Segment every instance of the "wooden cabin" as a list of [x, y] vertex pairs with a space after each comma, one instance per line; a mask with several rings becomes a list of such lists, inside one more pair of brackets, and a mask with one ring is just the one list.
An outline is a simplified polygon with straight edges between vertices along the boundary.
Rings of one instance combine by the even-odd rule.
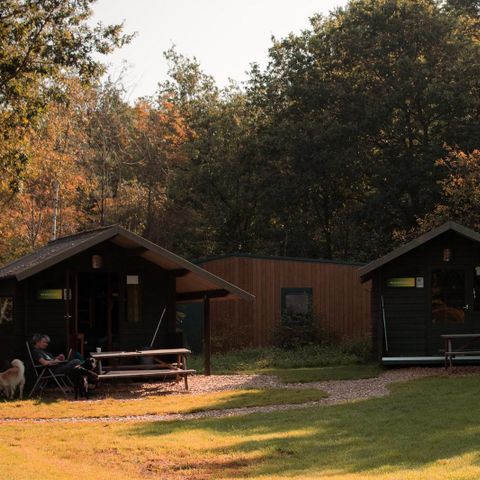
[[54, 240], [42, 248], [7, 265], [0, 269], [0, 363], [4, 365], [14, 357], [25, 358], [25, 341], [35, 333], [47, 333], [52, 339], [51, 349], [53, 353], [66, 352], [70, 348], [85, 353], [99, 347], [105, 350], [135, 350], [149, 345], [164, 310], [164, 316], [155, 345], [157, 347], [179, 347], [182, 342], [181, 328], [177, 323], [176, 302], [202, 302], [207, 319], [205, 341], [209, 338], [209, 314], [210, 300], [242, 299], [248, 302], [255, 298], [245, 291], [176, 255], [119, 226], [110, 226]]
[[242, 300], [234, 302], [223, 302], [211, 306], [212, 336], [215, 348], [223, 350], [236, 349], [247, 346], [265, 346], [272, 345], [274, 331], [286, 309], [304, 312], [310, 307], [324, 329], [340, 338], [366, 338], [371, 334], [370, 307], [370, 283], [361, 283], [358, 271], [359, 263], [352, 263], [300, 258], [258, 256], [243, 254], [235, 254], [211, 258], [197, 262], [206, 270], [252, 293], [256, 299], [254, 303]]
[[480, 333], [480, 235], [472, 230], [453, 222], [446, 223], [359, 269], [362, 281], [372, 280], [372, 330], [377, 356], [384, 364], [439, 363], [444, 362], [442, 334]]

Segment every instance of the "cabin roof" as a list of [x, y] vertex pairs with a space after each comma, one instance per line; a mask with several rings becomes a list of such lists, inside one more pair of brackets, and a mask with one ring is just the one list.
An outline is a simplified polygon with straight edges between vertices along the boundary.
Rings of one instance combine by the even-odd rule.
[[480, 242], [480, 234], [453, 221], [448, 221], [442, 225], [428, 232], [383, 256], [371, 262], [359, 269], [360, 276], [364, 281], [374, 271], [395, 259], [420, 246], [428, 242], [438, 236], [448, 231], [453, 231], [467, 238], [476, 242]]
[[90, 248], [103, 242], [108, 241], [127, 250], [134, 250], [137, 255], [165, 270], [172, 272], [176, 277], [177, 294], [183, 294], [185, 300], [194, 300], [203, 296], [228, 298], [232, 297], [253, 300], [254, 296], [179, 256], [117, 225], [113, 225], [79, 233], [54, 240], [43, 247], [0, 268], [0, 279], [12, 278], [21, 281]]
[[310, 263], [331, 264], [347, 265], [362, 266], [366, 264], [363, 262], [358, 262], [338, 260], [323, 259], [300, 257], [295, 257], [273, 256], [248, 253], [231, 253], [203, 258], [195, 260], [195, 264], [199, 264], [199, 265], [231, 258], [243, 258], [255, 260], [257, 259], [266, 260], [300, 262]]

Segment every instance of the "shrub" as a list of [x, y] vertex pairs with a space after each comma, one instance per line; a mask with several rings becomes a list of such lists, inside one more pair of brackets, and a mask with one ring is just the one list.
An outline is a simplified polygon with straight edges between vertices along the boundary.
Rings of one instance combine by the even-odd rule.
[[[364, 363], [369, 356], [368, 341], [362, 340], [335, 344], [313, 345], [308, 345], [287, 350], [277, 347], [249, 348], [231, 351], [227, 353], [219, 353], [212, 355], [212, 365], [214, 373], [232, 373], [251, 372], [273, 368], [291, 368], [314, 367], [346, 365]], [[203, 357], [199, 355], [192, 358], [190, 366], [200, 372], [203, 370]]]
[[320, 343], [320, 323], [315, 317], [311, 311], [307, 313], [296, 313], [288, 310], [286, 313], [282, 314], [280, 323], [276, 327], [273, 336], [273, 341], [275, 345], [283, 349], [289, 350]]

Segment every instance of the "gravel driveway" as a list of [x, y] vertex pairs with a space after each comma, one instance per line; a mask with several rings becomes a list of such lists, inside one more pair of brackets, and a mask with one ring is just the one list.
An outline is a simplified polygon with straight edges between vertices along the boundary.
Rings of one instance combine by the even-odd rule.
[[[456, 367], [448, 371], [443, 368], [402, 368], [385, 370], [378, 377], [356, 380], [344, 380], [306, 383], [282, 383], [276, 376], [258, 375], [214, 375], [207, 377], [200, 375], [190, 377], [189, 381], [190, 389], [187, 393], [183, 387], [183, 382], [178, 384], [161, 382], [144, 384], [132, 384], [124, 386], [110, 385], [102, 385], [98, 400], [102, 397], [125, 399], [154, 395], [196, 395], [205, 393], [252, 388], [319, 389], [328, 393], [328, 397], [318, 401], [299, 404], [290, 404], [208, 411], [189, 414], [147, 415], [115, 417], [116, 416], [97, 418], [42, 419], [35, 422], [113, 422], [136, 421], [162, 421], [185, 420], [204, 418], [236, 416], [245, 414], [297, 409], [312, 406], [340, 404], [351, 401], [385, 396], [389, 394], [388, 385], [397, 382], [401, 382], [429, 376], [440, 376], [480, 374], [480, 367]], [[13, 420], [7, 422], [18, 422], [27, 421], [21, 419]]]

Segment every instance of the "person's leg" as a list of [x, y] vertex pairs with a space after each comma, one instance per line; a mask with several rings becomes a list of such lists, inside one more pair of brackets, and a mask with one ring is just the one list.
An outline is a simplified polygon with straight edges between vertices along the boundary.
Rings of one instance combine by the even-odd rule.
[[64, 374], [68, 375], [72, 373], [75, 367], [80, 365], [82, 362], [78, 359], [74, 359], [70, 361], [62, 364], [61, 364], [56, 367], [54, 371], [55, 373]]

